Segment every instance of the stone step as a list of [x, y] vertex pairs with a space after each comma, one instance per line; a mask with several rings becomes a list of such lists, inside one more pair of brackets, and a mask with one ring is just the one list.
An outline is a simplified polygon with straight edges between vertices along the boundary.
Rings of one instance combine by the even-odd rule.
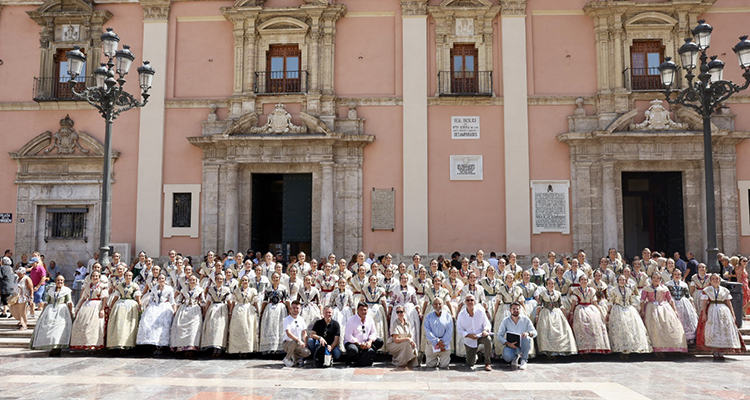
[[0, 348], [25, 348], [29, 346], [30, 338], [14, 338], [0, 337]]
[[5, 338], [24, 338], [31, 339], [33, 332], [33, 327], [32, 329], [20, 330], [15, 329], [13, 330], [0, 330], [0, 339]]

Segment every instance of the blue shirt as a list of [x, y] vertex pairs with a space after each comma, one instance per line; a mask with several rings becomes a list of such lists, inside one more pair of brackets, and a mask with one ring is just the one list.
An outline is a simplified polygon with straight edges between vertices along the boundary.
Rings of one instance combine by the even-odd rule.
[[441, 339], [445, 345], [446, 350], [450, 350], [450, 344], [453, 333], [453, 323], [452, 319], [444, 309], [439, 318], [434, 311], [430, 313], [425, 317], [424, 326], [426, 339], [431, 343], [433, 348]]
[[523, 315], [519, 315], [518, 323], [514, 323], [511, 316], [506, 317], [501, 323], [497, 333], [498, 337], [497, 338], [500, 343], [504, 345], [507, 340], [505, 337], [507, 332], [514, 333], [520, 335], [525, 332], [528, 333], [530, 338], [533, 338], [537, 336], [537, 332], [533, 325], [532, 321], [527, 317]]

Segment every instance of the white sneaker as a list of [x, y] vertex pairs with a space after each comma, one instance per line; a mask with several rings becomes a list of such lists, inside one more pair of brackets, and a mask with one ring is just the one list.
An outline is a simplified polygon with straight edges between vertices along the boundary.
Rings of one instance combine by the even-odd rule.
[[520, 357], [520, 355], [517, 355], [511, 362], [511, 369], [514, 370], [518, 369]]
[[294, 362], [290, 359], [287, 357], [286, 356], [283, 360], [283, 364], [284, 363], [286, 367], [290, 367], [294, 366]]
[[521, 370], [526, 370], [527, 366], [527, 361], [523, 359], [520, 362], [519, 367], [517, 367]]

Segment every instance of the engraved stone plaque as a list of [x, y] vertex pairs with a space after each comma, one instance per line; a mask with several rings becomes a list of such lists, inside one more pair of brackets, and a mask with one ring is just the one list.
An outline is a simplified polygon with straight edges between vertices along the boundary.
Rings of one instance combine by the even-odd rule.
[[480, 116], [451, 116], [451, 131], [452, 139], [480, 139]]
[[483, 180], [483, 156], [479, 155], [450, 155], [450, 180]]
[[531, 181], [532, 195], [532, 214], [533, 234], [539, 234], [545, 232], [559, 232], [565, 234], [570, 234], [569, 197], [569, 181]]
[[372, 231], [377, 230], [389, 230], [393, 231], [395, 227], [395, 192], [393, 188], [387, 189], [379, 189], [373, 188], [371, 194], [371, 225]]

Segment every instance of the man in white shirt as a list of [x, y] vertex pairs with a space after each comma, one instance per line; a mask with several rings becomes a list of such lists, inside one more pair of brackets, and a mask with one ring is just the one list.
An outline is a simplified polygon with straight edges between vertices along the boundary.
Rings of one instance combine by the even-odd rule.
[[383, 346], [383, 339], [377, 337], [377, 332], [375, 324], [372, 318], [367, 317], [368, 308], [365, 303], [360, 302], [357, 307], [357, 314], [349, 318], [346, 323], [345, 330], [345, 346], [347, 363], [351, 365], [364, 366], [371, 366], [373, 362], [373, 358], [377, 350]]
[[481, 351], [484, 355], [485, 371], [492, 371], [491, 362], [491, 342], [489, 338], [491, 327], [490, 323], [484, 311], [480, 309], [475, 309], [476, 300], [474, 296], [470, 294], [465, 297], [465, 307], [459, 314], [457, 319], [456, 328], [457, 334], [464, 337], [464, 343], [466, 351], [466, 360], [467, 366], [473, 369], [476, 362], [477, 353]]
[[375, 259], [375, 254], [374, 252], [370, 252], [366, 261], [366, 263], [371, 265], [377, 261], [376, 257]]
[[89, 260], [88, 259], [87, 267], [87, 271], [92, 271], [92, 267], [94, 263], [98, 262], [100, 254], [98, 251], [96, 252], [94, 252], [93, 256], [94, 257]]
[[[531, 339], [537, 336], [537, 332], [529, 318], [520, 314], [520, 308], [521, 306], [519, 302], [513, 302], [510, 309], [511, 315], [505, 318], [501, 323], [497, 333], [499, 342], [504, 345], [502, 352], [503, 359], [511, 364], [511, 368], [525, 370], [531, 346]], [[505, 336], [509, 333], [517, 335], [520, 339], [520, 343], [515, 341], [511, 342]]]
[[285, 336], [283, 340], [282, 347], [287, 354], [283, 361], [287, 367], [291, 367], [298, 363], [301, 368], [304, 364], [304, 359], [311, 354], [310, 350], [306, 347], [307, 331], [307, 324], [300, 314], [301, 304], [296, 300], [291, 303], [291, 311], [290, 315], [286, 316], [283, 322], [283, 328], [285, 332]]

